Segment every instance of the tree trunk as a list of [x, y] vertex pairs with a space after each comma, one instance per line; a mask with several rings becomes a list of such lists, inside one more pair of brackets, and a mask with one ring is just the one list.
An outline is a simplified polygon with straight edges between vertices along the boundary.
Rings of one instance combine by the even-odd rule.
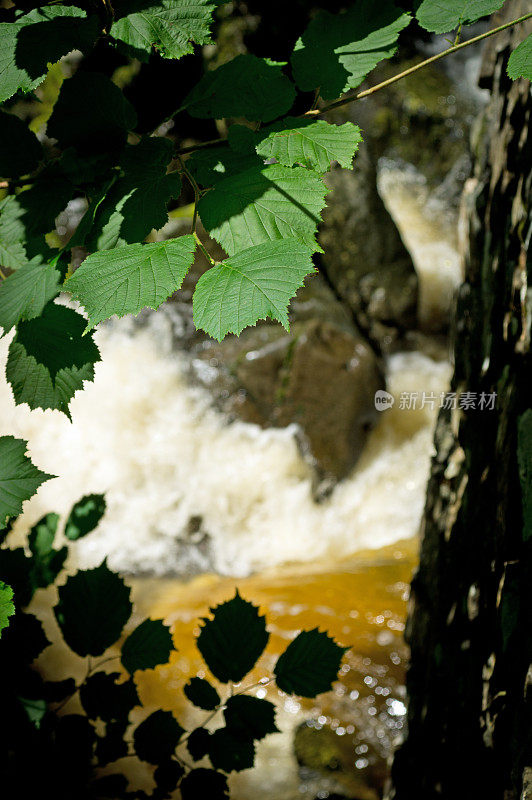
[[[532, 798], [532, 396], [530, 337], [532, 306], [527, 284], [532, 272], [528, 249], [532, 235], [531, 194], [532, 144], [530, 82], [510, 82], [505, 71], [510, 51], [531, 29], [518, 28], [489, 40], [481, 71], [481, 85], [491, 90], [491, 99], [477, 136], [475, 172], [466, 185], [463, 209], [466, 279], [459, 292], [454, 330], [455, 368], [451, 391], [476, 393], [477, 410], [442, 410], [437, 424], [436, 447], [428, 487], [419, 570], [413, 581], [407, 636], [411, 649], [411, 664], [407, 681], [409, 697], [408, 735], [395, 756], [391, 797], [401, 800], [444, 798], [450, 800], [515, 800]], [[515, 0], [493, 19], [493, 25], [531, 11], [531, 0]], [[478, 409], [480, 394], [498, 393], [495, 410]]]

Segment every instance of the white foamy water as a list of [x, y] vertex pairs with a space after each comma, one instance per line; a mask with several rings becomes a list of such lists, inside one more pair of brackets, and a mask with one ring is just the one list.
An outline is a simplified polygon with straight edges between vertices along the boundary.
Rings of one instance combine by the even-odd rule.
[[[92, 565], [108, 554], [111, 567], [128, 571], [162, 573], [183, 572], [182, 554], [177, 541], [186, 529], [191, 516], [200, 516], [211, 541], [201, 567], [239, 576], [281, 563], [329, 558], [340, 559], [363, 548], [378, 548], [416, 533], [423, 503], [435, 410], [403, 411], [396, 407], [383, 413], [380, 426], [372, 433], [362, 458], [352, 475], [337, 487], [331, 498], [318, 506], [311, 497], [311, 474], [298, 452], [292, 428], [266, 431], [248, 423], [229, 423], [209, 405], [209, 397], [186, 383], [183, 357], [170, 350], [170, 321], [164, 313], [153, 314], [148, 327], [133, 329], [126, 319], [96, 333], [103, 360], [96, 367], [96, 381], [77, 394], [71, 405], [73, 423], [57, 411], [29, 411], [27, 406], [15, 406], [8, 384], [0, 383], [1, 432], [28, 439], [32, 460], [42, 469], [59, 477], [44, 484], [26, 505], [17, 529], [25, 529], [48, 510], [64, 513], [85, 493], [106, 492], [108, 511], [98, 530], [78, 545], [77, 557], [82, 565]], [[389, 390], [399, 398], [400, 391], [444, 391], [448, 379], [449, 367], [416, 353], [394, 355], [388, 363]], [[5, 360], [8, 344], [3, 340], [1, 358]]]

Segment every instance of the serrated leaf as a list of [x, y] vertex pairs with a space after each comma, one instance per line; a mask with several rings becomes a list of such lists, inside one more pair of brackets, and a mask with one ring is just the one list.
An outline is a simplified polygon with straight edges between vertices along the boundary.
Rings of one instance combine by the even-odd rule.
[[187, 698], [196, 706], [204, 710], [213, 710], [221, 703], [220, 698], [218, 693], [210, 683], [205, 679], [194, 677], [184, 686], [184, 692]]
[[474, 22], [482, 17], [493, 13], [501, 8], [506, 0], [444, 0], [423, 0], [416, 13], [417, 20], [422, 27], [433, 33], [447, 33], [457, 28], [461, 25]]
[[207, 44], [210, 40], [210, 27], [216, 3], [211, 0], [163, 0], [151, 3], [144, 0], [134, 0], [127, 4], [127, 13], [123, 15], [119, 5], [115, 13], [115, 20], [110, 30], [110, 35], [119, 41], [120, 48], [125, 50], [129, 55], [147, 63], [152, 46], [165, 58], [177, 59], [193, 51], [193, 44]]
[[57, 576], [63, 567], [68, 553], [67, 548], [63, 547], [58, 550], [52, 548], [60, 516], [54, 513], [49, 513], [33, 526], [28, 537], [28, 544], [33, 557], [32, 562], [32, 580], [35, 588], [45, 588], [54, 582]]
[[278, 732], [275, 722], [275, 706], [267, 700], [242, 694], [230, 697], [223, 712], [227, 728], [232, 735], [238, 738], [258, 740], [263, 739], [267, 734]]
[[65, 537], [72, 541], [82, 538], [95, 529], [106, 511], [106, 505], [105, 496], [101, 494], [91, 494], [83, 497], [73, 506], [65, 526]]
[[316, 243], [315, 237], [328, 190], [319, 176], [302, 167], [290, 168], [277, 164], [266, 166], [259, 166], [221, 180], [199, 202], [198, 211], [206, 229], [220, 244], [229, 256], [260, 243], [293, 237], [314, 251], [321, 250]]
[[279, 658], [274, 669], [277, 685], [284, 692], [312, 698], [331, 689], [333, 681], [337, 679], [338, 672], [343, 654], [349, 649], [338, 645], [331, 637], [315, 628], [309, 631], [302, 631], [289, 645], [285, 651]]
[[131, 614], [130, 590], [119, 575], [110, 571], [105, 561], [99, 567], [89, 570], [79, 571], [58, 589], [59, 601], [54, 611], [65, 640], [69, 647], [80, 656], [99, 656], [109, 647], [116, 642]]
[[203, 727], [198, 727], [190, 733], [186, 742], [188, 751], [194, 760], [198, 761], [204, 758], [209, 752], [210, 739], [211, 735], [207, 729]]
[[2, 436], [0, 440], [0, 525], [5, 525], [8, 518], [17, 516], [21, 513], [23, 502], [33, 496], [41, 484], [55, 476], [43, 472], [34, 465], [26, 454], [27, 441], [10, 436]]
[[170, 199], [178, 197], [181, 191], [181, 180], [177, 172], [166, 175], [166, 168], [172, 158], [173, 146], [169, 139], [144, 137], [137, 145], [127, 145], [119, 164], [125, 175], [116, 181], [100, 204], [94, 217], [94, 222], [86, 243], [87, 250], [102, 250], [141, 241], [154, 229], [162, 228], [168, 222], [167, 204]]
[[201, 328], [214, 338], [220, 340], [228, 333], [239, 335], [244, 328], [268, 317], [279, 321], [284, 327], [288, 329], [288, 304], [298, 288], [302, 286], [305, 276], [314, 271], [312, 260], [312, 250], [293, 239], [285, 239], [280, 241], [270, 242], [252, 247], [235, 255], [204, 273], [198, 281], [193, 298], [193, 315], [196, 328]]
[[204, 618], [197, 641], [198, 648], [212, 674], [223, 683], [240, 681], [253, 667], [265, 648], [269, 638], [264, 617], [259, 615], [258, 607], [243, 599], [237, 591], [234, 598], [210, 609], [213, 615], [212, 619]]
[[222, 728], [215, 731], [209, 738], [209, 758], [214, 768], [228, 773], [232, 771], [241, 771], [253, 767], [255, 754], [255, 751], [253, 739], [247, 739], [238, 738], [231, 733], [227, 728]]
[[515, 80], [521, 77], [532, 81], [532, 33], [512, 52], [508, 62], [507, 69], [508, 76], [512, 79]]
[[18, 90], [27, 92], [37, 87], [46, 77], [49, 63], [54, 63], [73, 50], [80, 50], [86, 53], [92, 48], [99, 31], [99, 25], [97, 16], [87, 17], [86, 12], [74, 6], [58, 6], [33, 8], [29, 13], [17, 18], [15, 22], [0, 24], [0, 102], [4, 102]]
[[291, 60], [295, 80], [301, 90], [310, 91], [319, 87], [320, 95], [325, 99], [334, 99], [350, 89], [358, 87], [365, 77], [379, 62], [392, 56], [396, 51], [399, 34], [410, 22], [410, 15], [397, 8], [392, 0], [360, 0], [345, 13], [333, 14], [327, 11], [319, 11], [296, 44]]
[[12, 178], [31, 173], [37, 166], [43, 155], [42, 147], [39, 141], [23, 121], [13, 114], [9, 114], [0, 110], [0, 176], [7, 178]]
[[259, 142], [256, 147], [256, 152], [265, 159], [274, 158], [278, 163], [289, 167], [299, 164], [322, 173], [327, 172], [335, 161], [345, 168], [351, 169], [353, 158], [362, 139], [360, 128], [349, 121], [341, 125], [333, 125], [323, 120], [314, 121], [289, 117], [257, 135]]
[[47, 303], [59, 293], [59, 284], [60, 276], [58, 272], [52, 265], [29, 262], [3, 280], [0, 286], [0, 325], [6, 333], [21, 320], [29, 320], [39, 316]]
[[210, 769], [199, 768], [190, 771], [182, 780], [180, 786], [182, 800], [198, 800], [198, 798], [209, 798], [209, 800], [226, 800], [229, 796], [229, 790], [226, 777], [222, 774]]
[[92, 719], [99, 718], [106, 722], [117, 720], [126, 721], [131, 710], [140, 703], [134, 682], [130, 680], [121, 683], [117, 682], [121, 674], [115, 672], [111, 673], [97, 672], [88, 678], [80, 688], [80, 699], [87, 716]]
[[194, 259], [195, 241], [190, 234], [175, 239], [147, 244], [134, 244], [112, 250], [95, 253], [88, 257], [63, 287], [82, 303], [89, 317], [88, 330], [101, 321], [116, 315], [121, 317], [129, 313], [137, 314], [146, 306], [156, 309], [174, 292], [179, 289]]
[[[216, 148], [199, 150], [193, 153], [185, 164], [199, 184], [209, 188], [222, 179], [237, 174], [254, 167], [262, 168], [265, 162], [257, 156], [252, 145], [252, 152], [243, 153], [234, 151], [225, 145]], [[233, 125], [228, 130], [244, 127]]]
[[24, 225], [21, 219], [23, 215], [23, 210], [18, 203], [16, 196], [10, 195], [0, 202], [0, 267], [6, 267], [15, 271], [29, 262], [24, 243], [26, 233]]
[[122, 647], [121, 657], [122, 665], [132, 675], [136, 670], [153, 669], [158, 665], [167, 663], [174, 648], [171, 634], [169, 628], [160, 620], [154, 620], [146, 619], [129, 635]]
[[154, 772], [154, 780], [159, 791], [169, 795], [174, 791], [185, 772], [184, 768], [176, 760], [170, 760], [159, 765]]
[[99, 351], [91, 336], [82, 336], [86, 321], [81, 315], [71, 309], [51, 303], [46, 305], [40, 317], [19, 323], [16, 336], [11, 342], [6, 367], [6, 377], [12, 388], [17, 404], [27, 403], [30, 408], [55, 408], [70, 417], [68, 405], [76, 391], [83, 388], [83, 382], [94, 379], [94, 363], [100, 360]]
[[134, 733], [134, 745], [137, 756], [141, 759], [150, 763], [158, 765], [170, 759], [174, 752], [184, 731], [171, 712], [159, 710], [147, 717], [136, 729]]
[[282, 65], [249, 55], [240, 55], [205, 75], [186, 97], [182, 105], [193, 117], [206, 118], [244, 117], [251, 121], [262, 121], [267, 122], [286, 113], [291, 107], [295, 99], [295, 89], [291, 81], [282, 73]]
[[13, 602], [14, 592], [13, 594], [13, 589], [2, 581], [0, 581], [0, 637], [2, 630], [8, 627], [9, 623], [9, 617], [15, 613], [15, 606]]
[[60, 146], [64, 148], [72, 146], [81, 154], [107, 153], [118, 150], [126, 143], [127, 133], [135, 128], [137, 119], [134, 109], [118, 87], [104, 74], [78, 71], [74, 76], [64, 81], [61, 91], [47, 126], [47, 135], [59, 140]]

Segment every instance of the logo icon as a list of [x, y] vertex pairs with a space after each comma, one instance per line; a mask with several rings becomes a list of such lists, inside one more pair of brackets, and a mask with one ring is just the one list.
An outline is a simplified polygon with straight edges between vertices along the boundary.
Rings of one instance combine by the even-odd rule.
[[394, 405], [395, 399], [391, 394], [386, 391], [382, 390], [378, 390], [375, 394], [374, 403], [377, 411], [383, 411], [390, 408]]

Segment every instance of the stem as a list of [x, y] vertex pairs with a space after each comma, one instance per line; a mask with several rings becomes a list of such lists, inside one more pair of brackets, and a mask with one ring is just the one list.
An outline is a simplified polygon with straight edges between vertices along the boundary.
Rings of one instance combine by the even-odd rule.
[[338, 100], [326, 105], [320, 109], [310, 110], [301, 116], [307, 117], [325, 113], [333, 109], [364, 98], [369, 96], [389, 86], [407, 76], [441, 59], [473, 44], [479, 42], [515, 25], [532, 18], [532, 12], [519, 18], [479, 35], [459, 44], [454, 45], [443, 51], [443, 52], [431, 57], [408, 69], [401, 72], [369, 89], [342, 99]]
[[187, 178], [192, 187], [195, 197], [191, 233], [203, 254], [211, 265], [211, 267], [215, 263], [200, 239], [196, 231], [197, 219], [197, 207], [201, 195], [201, 191], [195, 179], [179, 155], [177, 157], [183, 173]]
[[190, 153], [195, 151], [199, 149], [203, 149], [212, 148], [226, 143], [228, 141], [225, 139], [220, 138], [216, 139], [203, 142], [198, 145], [191, 145], [177, 150], [176, 155], [178, 156]]

